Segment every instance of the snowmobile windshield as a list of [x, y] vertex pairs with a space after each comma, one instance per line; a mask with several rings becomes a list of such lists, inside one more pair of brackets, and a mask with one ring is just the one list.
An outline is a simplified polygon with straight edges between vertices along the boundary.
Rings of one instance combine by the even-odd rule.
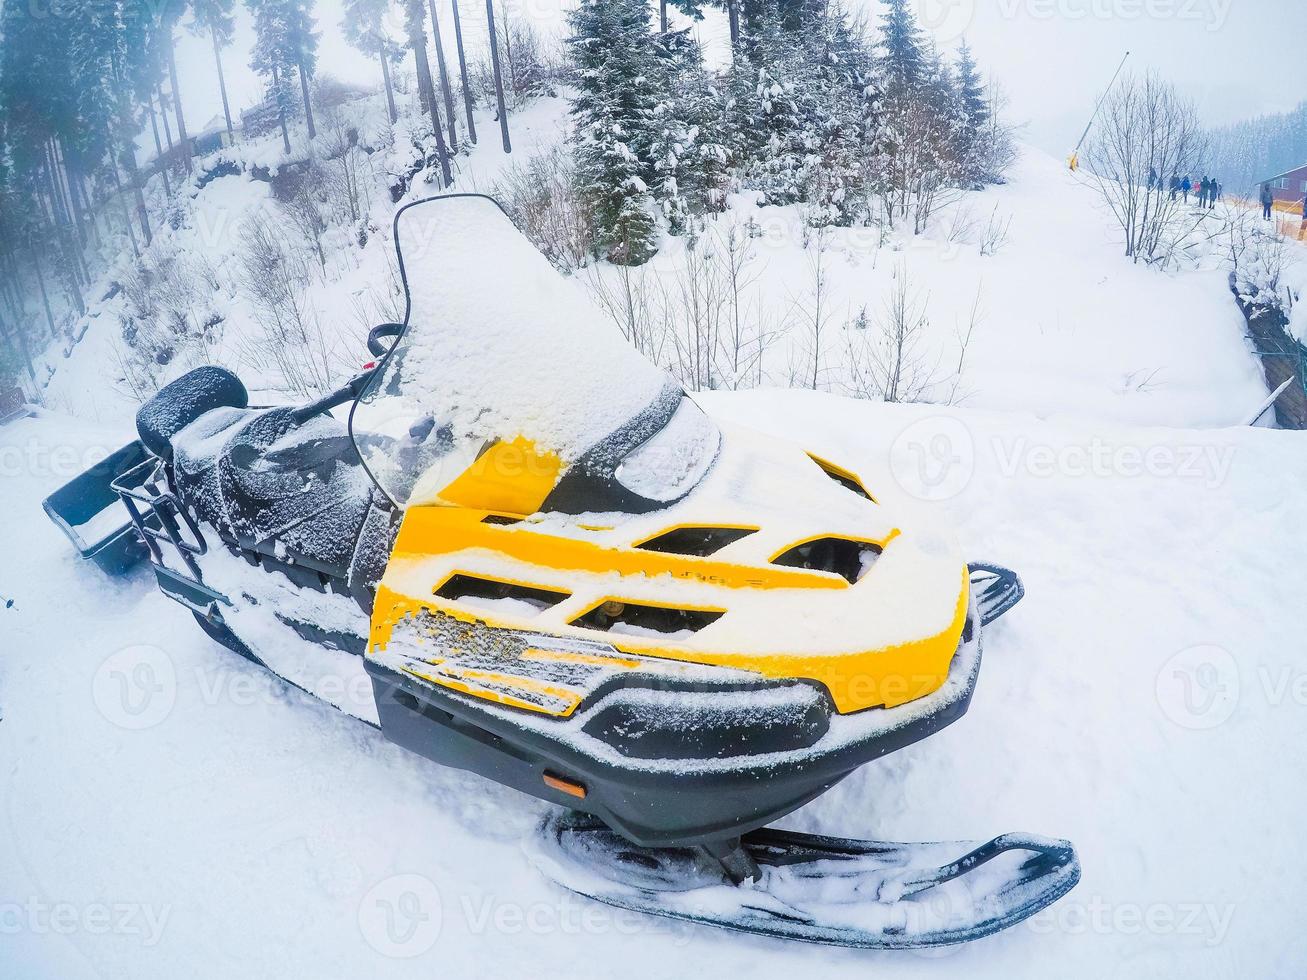
[[[362, 460], [378, 485], [399, 507], [465, 503], [466, 497], [450, 490], [483, 456], [497, 467], [490, 478], [556, 486], [575, 511], [617, 509], [633, 500], [640, 511], [678, 500], [699, 481], [715, 457], [721, 437], [715, 426], [671, 378], [637, 353], [575, 283], [560, 275], [517, 229], [493, 200], [473, 194], [420, 201], [400, 210], [394, 230], [407, 297], [406, 328], [353, 406], [350, 428]], [[615, 492], [588, 493], [596, 485]]]

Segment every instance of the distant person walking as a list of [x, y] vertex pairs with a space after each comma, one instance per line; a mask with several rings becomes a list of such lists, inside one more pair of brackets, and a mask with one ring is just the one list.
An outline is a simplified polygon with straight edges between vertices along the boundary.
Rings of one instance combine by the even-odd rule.
[[1180, 179], [1176, 174], [1172, 174], [1169, 184], [1170, 192], [1170, 199], [1175, 200], [1179, 192], [1180, 186]]
[[1204, 176], [1199, 181], [1196, 188], [1198, 202], [1200, 209], [1205, 209], [1210, 185], [1208, 177]]
[[1261, 184], [1260, 195], [1260, 200], [1263, 210], [1263, 220], [1271, 220], [1274, 201], [1274, 197], [1268, 183]]
[[1193, 188], [1193, 184], [1189, 176], [1187, 174], [1182, 180], [1180, 186], [1183, 193], [1183, 197], [1184, 203], [1188, 203], [1189, 194]]
[[1150, 167], [1148, 178], [1148, 190], [1151, 191], [1156, 187], [1159, 191], [1161, 188], [1159, 177], [1155, 168]]

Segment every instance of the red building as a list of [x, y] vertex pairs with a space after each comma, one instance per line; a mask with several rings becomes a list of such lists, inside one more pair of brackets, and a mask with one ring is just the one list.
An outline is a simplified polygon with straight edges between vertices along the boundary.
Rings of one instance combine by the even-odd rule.
[[1276, 204], [1276, 210], [1292, 211], [1301, 214], [1304, 196], [1307, 196], [1307, 164], [1297, 168], [1260, 181], [1258, 186], [1259, 192], [1261, 184], [1266, 183], [1270, 185]]

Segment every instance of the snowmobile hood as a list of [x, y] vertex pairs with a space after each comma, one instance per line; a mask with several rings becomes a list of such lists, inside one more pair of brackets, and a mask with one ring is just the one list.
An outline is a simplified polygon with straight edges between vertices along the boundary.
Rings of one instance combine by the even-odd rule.
[[[363, 461], [378, 484], [398, 506], [477, 503], [522, 513], [537, 511], [548, 492], [578, 464], [634, 494], [656, 503], [680, 495], [704, 472], [717, 446], [717, 431], [672, 379], [636, 352], [575, 284], [557, 273], [490, 197], [452, 195], [409, 204], [396, 215], [395, 238], [407, 299], [404, 331], [354, 406], [350, 425]], [[666, 429], [656, 473], [637, 458], [624, 474], [614, 474], [618, 458]], [[479, 460], [479, 475], [458, 480]]]

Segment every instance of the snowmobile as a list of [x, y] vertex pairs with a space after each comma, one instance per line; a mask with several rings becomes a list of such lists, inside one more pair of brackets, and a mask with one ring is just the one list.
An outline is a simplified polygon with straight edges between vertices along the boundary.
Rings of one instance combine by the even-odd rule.
[[940, 529], [902, 521], [853, 470], [796, 446], [711, 420], [685, 390], [634, 350], [528, 242], [492, 198], [449, 194], [402, 207], [393, 227], [407, 307], [402, 322], [378, 326], [368, 340], [375, 361], [342, 389], [308, 405], [252, 408], [242, 381], [220, 367], [200, 367], [160, 390], [136, 417], [144, 458], [112, 479], [163, 592], [187, 608], [205, 632], [231, 650], [371, 725], [404, 748], [559, 805], [527, 847], [534, 865], [565, 887], [616, 906], [764, 935], [854, 947], [907, 948], [967, 942], [1013, 925], [1063, 896], [1080, 877], [1071, 844], [1018, 833], [972, 843], [897, 844], [822, 837], [768, 828], [866, 763], [925, 738], [964, 715], [978, 677], [984, 629], [1023, 596], [1019, 578], [1001, 567], [967, 563]]

